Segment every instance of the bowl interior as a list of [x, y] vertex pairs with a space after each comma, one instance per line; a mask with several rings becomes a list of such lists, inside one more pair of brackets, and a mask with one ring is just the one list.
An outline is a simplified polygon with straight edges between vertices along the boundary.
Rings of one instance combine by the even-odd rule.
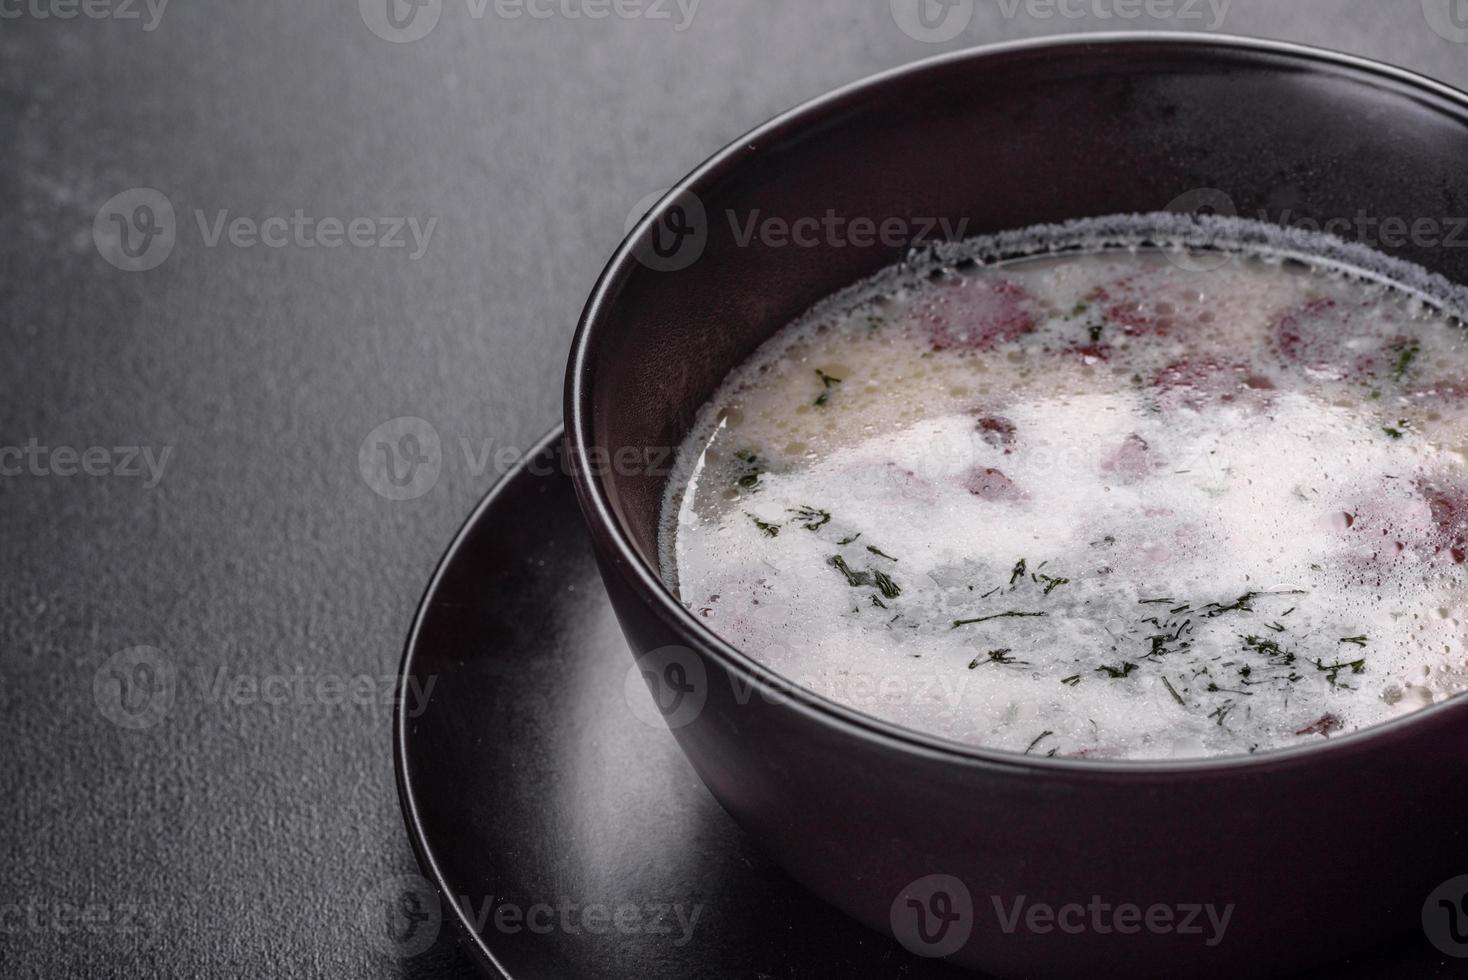
[[[963, 238], [1072, 219], [1183, 208], [1226, 195], [1241, 216], [1283, 225], [1321, 227], [1459, 283], [1468, 283], [1468, 204], [1468, 106], [1455, 92], [1405, 73], [1342, 56], [1262, 42], [1152, 35], [1025, 44], [952, 55], [845, 89], [777, 120], [715, 157], [648, 218], [609, 268], [589, 308], [573, 359], [568, 401], [570, 432], [600, 454], [589, 480], [638, 558], [656, 570], [659, 511], [669, 467], [624, 465], [635, 459], [660, 460], [687, 435], [696, 414], [731, 369], [771, 335], [820, 300], [902, 259], [912, 239], [939, 240], [956, 230]], [[799, 243], [749, 231], [772, 218], [789, 228], [829, 216], [846, 221], [900, 219], [909, 239], [866, 241], [853, 234], [812, 233]]]

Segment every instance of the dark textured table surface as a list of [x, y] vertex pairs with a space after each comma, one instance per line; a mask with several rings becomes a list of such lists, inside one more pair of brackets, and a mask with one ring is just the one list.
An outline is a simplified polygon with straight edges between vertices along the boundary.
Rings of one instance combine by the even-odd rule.
[[[408, 44], [385, 17], [385, 0], [268, 2], [7, 0], [0, 4], [0, 320], [9, 353], [0, 364], [0, 665], [5, 751], [0, 758], [0, 976], [463, 976], [470, 966], [447, 940], [402, 965], [363, 941], [362, 911], [394, 876], [415, 873], [394, 790], [387, 698], [413, 610], [436, 560], [477, 498], [559, 415], [563, 357], [582, 301], [637, 203], [770, 114], [859, 76], [964, 45], [1079, 29], [1211, 29], [1309, 42], [1375, 57], [1468, 87], [1468, 34], [1434, 30], [1420, 0], [1177, 0], [1175, 19], [1100, 17], [1127, 8], [1107, 0], [1071, 0], [1080, 19], [981, 0], [966, 31], [942, 44], [921, 43], [898, 30], [886, 0], [690, 0], [596, 20], [597, 0], [546, 0], [517, 18], [518, 3], [433, 0], [405, 30], [434, 29]], [[398, 490], [359, 465], [359, 447], [380, 424], [420, 417], [442, 438], [438, 480]]]

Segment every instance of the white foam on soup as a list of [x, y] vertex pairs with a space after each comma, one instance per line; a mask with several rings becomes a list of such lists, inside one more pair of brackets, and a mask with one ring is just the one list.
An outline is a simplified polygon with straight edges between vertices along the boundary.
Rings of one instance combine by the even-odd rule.
[[1230, 257], [1179, 250], [1113, 249], [986, 265], [947, 266], [931, 277], [893, 272], [785, 329], [725, 381], [684, 446], [664, 511], [663, 566], [685, 603], [721, 635], [801, 687], [898, 724], [965, 742], [1035, 754], [1098, 758], [1173, 758], [1260, 751], [1328, 739], [1449, 697], [1463, 689], [1468, 659], [1460, 624], [1468, 597], [1468, 381], [1458, 328], [1419, 294], [1259, 250]]

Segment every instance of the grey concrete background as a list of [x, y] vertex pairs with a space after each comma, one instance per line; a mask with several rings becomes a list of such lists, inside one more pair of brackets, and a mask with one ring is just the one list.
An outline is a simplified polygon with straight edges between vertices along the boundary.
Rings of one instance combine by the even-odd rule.
[[[1307, 42], [1374, 57], [1468, 87], [1468, 47], [1433, 29], [1420, 0], [1231, 0], [1220, 23], [1206, 0], [1171, 18], [1103, 19], [1113, 0], [1073, 0], [1081, 19], [981, 0], [967, 29], [946, 43], [921, 43], [898, 30], [887, 0], [708, 0], [669, 17], [572, 18], [585, 0], [558, 0], [549, 18], [508, 18], [471, 0], [445, 0], [435, 30], [410, 44], [382, 40], [350, 0], [245, 3], [211, 0], [101, 7], [109, 16], [60, 19], [68, 0], [6, 0], [0, 10], [0, 324], [9, 354], [0, 361], [0, 445], [27, 452], [22, 474], [0, 477], [0, 854], [0, 975], [461, 977], [470, 967], [447, 942], [401, 965], [375, 951], [361, 922], [390, 878], [415, 872], [393, 789], [388, 708], [355, 700], [386, 699], [411, 615], [434, 564], [474, 502], [513, 458], [558, 420], [564, 354], [582, 302], [636, 203], [766, 117], [843, 82], [945, 50], [1004, 39], [1098, 29], [1209, 29]], [[421, 258], [402, 248], [211, 245], [197, 218], [290, 216], [297, 208], [312, 218], [397, 218], [438, 219]], [[443, 439], [443, 468], [431, 490], [410, 501], [387, 500], [359, 468], [358, 449], [373, 428], [404, 415], [424, 418]], [[124, 272], [103, 257], [118, 241], [92, 227], [109, 198], [140, 186], [160, 191], [176, 211], [176, 243], [156, 270]], [[149, 451], [162, 476], [130, 475], [127, 446]], [[70, 475], [65, 448], [89, 450], [95, 475]], [[136, 715], [138, 692], [166, 691], [174, 694]], [[370, 678], [344, 696], [330, 685], [360, 674]], [[136, 199], [112, 208], [131, 221]], [[110, 659], [139, 645], [159, 652]]]

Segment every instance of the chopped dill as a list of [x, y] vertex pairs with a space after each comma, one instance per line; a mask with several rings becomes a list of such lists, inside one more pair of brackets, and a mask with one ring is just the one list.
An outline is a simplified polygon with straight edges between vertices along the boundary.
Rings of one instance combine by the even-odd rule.
[[796, 516], [796, 521], [800, 526], [809, 531], [816, 532], [831, 521], [832, 515], [827, 511], [804, 506], [788, 511]]
[[1167, 677], [1165, 675], [1160, 679], [1174, 700], [1181, 706], [1186, 707], [1186, 703], [1176, 690]]
[[1029, 666], [1028, 662], [1017, 660], [1012, 655], [1012, 650], [1007, 648], [990, 651], [983, 657], [976, 658], [969, 664], [969, 669], [973, 670], [982, 664], [990, 664], [1024, 666]]
[[1327, 674], [1327, 680], [1333, 688], [1338, 686], [1339, 677], [1342, 671], [1348, 670], [1354, 675], [1364, 674], [1366, 663], [1365, 659], [1347, 662], [1330, 665], [1326, 665], [1320, 660], [1313, 661], [1318, 670], [1323, 673]]
[[843, 384], [843, 379], [834, 377], [817, 368], [816, 373], [822, 382], [823, 390], [813, 403], [818, 407], [825, 407], [829, 402], [833, 387]]
[[1394, 371], [1394, 379], [1398, 382], [1402, 381], [1422, 351], [1420, 345], [1415, 342], [1409, 342], [1400, 345], [1396, 348], [1398, 356]]
[[828, 564], [842, 574], [846, 579], [849, 585], [853, 587], [864, 587], [872, 584], [872, 578], [868, 572], [857, 572], [851, 569], [843, 557], [838, 555], [829, 559]]
[[1012, 572], [1009, 585], [1013, 586], [1018, 581], [1024, 578], [1027, 573], [1027, 560], [1022, 558], [1015, 565]]
[[1058, 588], [1071, 583], [1069, 579], [1040, 574], [1036, 577], [1038, 582], [1044, 583], [1043, 595], [1048, 595]]
[[1029, 755], [1042, 742], [1047, 738], [1054, 736], [1054, 731], [1046, 731], [1040, 735], [1029, 745], [1024, 754]]
[[781, 529], [780, 525], [763, 521], [752, 514], [747, 514], [756, 526], [767, 536], [771, 538], [777, 537]]
[[954, 629], [966, 626], [1004, 619], [1017, 618], [1040, 618], [1047, 617], [1050, 613], [1042, 612], [1022, 612], [1012, 611], [999, 614], [965, 620], [956, 620], [953, 624]]
[[1362, 647], [1368, 646], [1369, 637], [1365, 635], [1348, 637], [1338, 640], [1342, 644], [1350, 644]]
[[838, 546], [844, 546], [849, 545], [857, 541], [862, 536], [861, 532], [841, 540], [837, 542]]
[[901, 588], [890, 577], [880, 570], [873, 570], [872, 575], [876, 584], [884, 597], [890, 599], [898, 597], [901, 593]]
[[892, 556], [887, 554], [874, 546], [868, 545], [866, 550], [870, 553], [897, 563], [899, 560]]
[[1113, 667], [1104, 665], [1096, 669], [1096, 673], [1101, 673], [1112, 679], [1123, 679], [1128, 677], [1139, 668], [1137, 664], [1129, 662], [1123, 662], [1120, 667]]
[[1077, 674], [1060, 680], [1062, 684], [1068, 686], [1075, 687], [1079, 685], [1082, 679], [1081, 675]]

